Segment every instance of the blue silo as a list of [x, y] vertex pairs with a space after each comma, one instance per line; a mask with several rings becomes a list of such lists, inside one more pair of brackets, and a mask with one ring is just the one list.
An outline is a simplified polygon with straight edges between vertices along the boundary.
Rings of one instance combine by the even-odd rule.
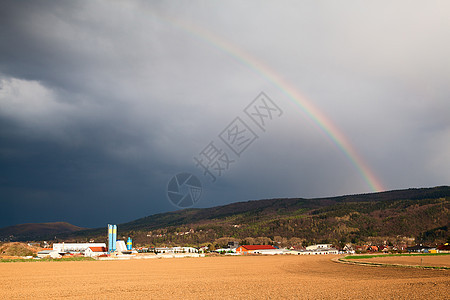
[[132, 240], [129, 236], [127, 240], [127, 244], [126, 247], [127, 245], [127, 250], [130, 251], [132, 250]]

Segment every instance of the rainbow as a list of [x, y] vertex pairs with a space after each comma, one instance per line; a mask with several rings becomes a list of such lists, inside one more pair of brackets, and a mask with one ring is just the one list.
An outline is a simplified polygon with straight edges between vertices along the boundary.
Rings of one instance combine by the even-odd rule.
[[385, 190], [380, 180], [377, 178], [368, 165], [361, 157], [346, 137], [332, 121], [327, 117], [305, 97], [271, 68], [256, 58], [217, 35], [191, 23], [184, 22], [179, 19], [177, 19], [159, 14], [156, 17], [161, 20], [165, 21], [179, 29], [202, 40], [221, 51], [233, 57], [241, 63], [249, 67], [275, 85], [309, 117], [320, 129], [341, 151], [345, 155], [355, 168], [361, 175], [371, 190], [375, 192]]

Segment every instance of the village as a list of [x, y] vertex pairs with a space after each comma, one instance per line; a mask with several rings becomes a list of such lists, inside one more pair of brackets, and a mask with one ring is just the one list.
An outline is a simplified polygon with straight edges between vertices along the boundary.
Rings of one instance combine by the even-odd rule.
[[[223, 255], [227, 256], [242, 255], [323, 255], [366, 254], [413, 253], [450, 253], [450, 247], [449, 243], [438, 245], [409, 244], [405, 243], [395, 245], [385, 240], [379, 243], [372, 242], [364, 245], [358, 245], [350, 243], [343, 245], [336, 245], [329, 243], [324, 243], [305, 245], [282, 246], [276, 243], [260, 243], [250, 244], [246, 243], [240, 244], [238, 240], [224, 239], [229, 241], [220, 248], [218, 243], [215, 246], [211, 243], [201, 246], [181, 245], [159, 246], [133, 246], [133, 241], [131, 237], [118, 240], [117, 235], [118, 230], [117, 225], [108, 224], [107, 237], [107, 242], [96, 242], [92, 239], [88, 242], [58, 242], [50, 243], [46, 241], [38, 242], [18, 243], [32, 251], [25, 253], [28, 255], [16, 255], [15, 258], [36, 259], [87, 258], [92, 258], [98, 260], [142, 259], [157, 258], [200, 257]], [[0, 256], [5, 256], [6, 251], [2, 250]]]
[[450, 246], [448, 243], [434, 247], [419, 245], [408, 247], [399, 251], [396, 247], [367, 245], [363, 246], [353, 246], [350, 244], [346, 245], [343, 249], [339, 249], [331, 244], [316, 244], [305, 247], [278, 248], [272, 245], [240, 245], [236, 242], [230, 242], [226, 248], [222, 248], [211, 250], [206, 246], [200, 247], [199, 248], [178, 246], [172, 247], [140, 247], [132, 248], [130, 238], [126, 243], [120, 240], [116, 241], [116, 250], [108, 249], [106, 243], [54, 243], [51, 248], [45, 248], [37, 253], [35, 259], [48, 258], [52, 258], [56, 259], [66, 257], [88, 257], [100, 260], [129, 259], [166, 258], [189, 257], [203, 257], [206, 255], [318, 255], [361, 254], [368, 253], [372, 254], [381, 253], [450, 253]]
[[127, 259], [164, 258], [187, 257], [203, 257], [207, 254], [240, 255], [322, 255], [335, 254], [354, 253], [354, 250], [344, 251], [339, 251], [330, 244], [322, 244], [312, 245], [302, 249], [277, 248], [271, 245], [240, 245], [231, 242], [228, 248], [222, 248], [210, 251], [205, 247], [198, 248], [190, 247], [181, 247], [131, 248], [126, 247], [124, 241], [117, 241], [117, 248], [113, 251], [109, 251], [105, 243], [55, 243], [52, 248], [45, 248], [37, 253], [37, 259], [42, 258], [61, 258], [65, 256], [79, 256], [90, 257], [102, 260], [109, 259]]

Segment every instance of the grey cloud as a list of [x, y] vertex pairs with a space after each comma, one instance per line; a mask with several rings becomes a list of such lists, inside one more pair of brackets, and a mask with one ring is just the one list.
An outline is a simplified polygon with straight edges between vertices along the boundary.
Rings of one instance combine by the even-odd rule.
[[[101, 226], [107, 222], [121, 222], [158, 212], [175, 210], [165, 197], [166, 185], [171, 176], [184, 171], [195, 173], [205, 185], [204, 196], [197, 206], [210, 206], [236, 201], [269, 197], [310, 197], [366, 192], [371, 190], [348, 158], [319, 127], [268, 75], [279, 76], [318, 108], [341, 130], [363, 159], [388, 189], [448, 184], [450, 125], [448, 121], [450, 68], [447, 56], [450, 46], [448, 4], [440, 2], [399, 1], [364, 4], [352, 0], [344, 3], [293, 1], [270, 3], [231, 1], [224, 3], [129, 1], [125, 2], [81, 1], [58, 3], [50, 1], [2, 1], [0, 12], [0, 195], [5, 207], [0, 226], [26, 222], [66, 220], [82, 226]], [[259, 130], [259, 138], [216, 183], [210, 183], [191, 159], [223, 130], [261, 90], [265, 92], [283, 108], [284, 116], [273, 121], [265, 134]], [[246, 55], [239, 57], [229, 49], [239, 49]]]

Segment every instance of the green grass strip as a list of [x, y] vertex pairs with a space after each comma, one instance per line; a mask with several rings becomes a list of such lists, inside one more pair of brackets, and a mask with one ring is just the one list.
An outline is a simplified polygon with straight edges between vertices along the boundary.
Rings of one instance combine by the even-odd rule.
[[60, 258], [55, 259], [51, 258], [33, 259], [0, 259], [0, 263], [22, 262], [56, 262], [75, 261], [95, 261], [95, 259], [90, 257], [69, 257], [67, 258]]
[[450, 270], [450, 267], [440, 266], [430, 266], [412, 265], [392, 264], [376, 263], [368, 262], [352, 261], [348, 261], [344, 259], [340, 258], [342, 259], [338, 259], [338, 261], [357, 265], [369, 266], [384, 267], [399, 267], [412, 268], [425, 269], [446, 270]]
[[450, 255], [450, 253], [418, 253], [416, 254], [406, 253], [404, 254], [388, 254], [368, 255], [352, 255], [344, 257], [344, 259], [367, 259], [377, 257], [391, 257], [410, 256], [433, 256]]

